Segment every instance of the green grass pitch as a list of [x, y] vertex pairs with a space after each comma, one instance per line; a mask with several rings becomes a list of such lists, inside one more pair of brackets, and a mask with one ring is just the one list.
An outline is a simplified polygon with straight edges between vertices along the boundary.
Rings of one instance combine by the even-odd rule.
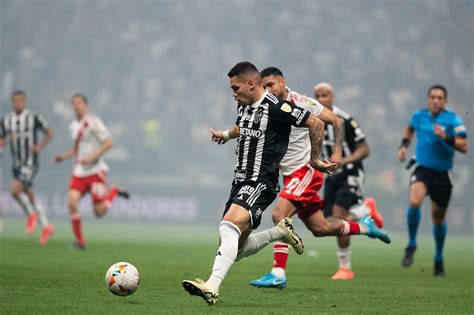
[[[84, 222], [85, 235], [88, 241], [88, 250], [84, 252], [69, 251], [72, 235], [66, 222], [58, 224], [58, 232], [48, 246], [40, 246], [36, 239], [23, 235], [23, 220], [7, 219], [6, 229], [0, 237], [0, 314], [141, 314], [158, 313], [181, 314], [321, 314], [337, 313], [368, 314], [407, 314], [422, 313], [453, 314], [474, 313], [474, 248], [471, 236], [448, 236], [445, 255], [446, 278], [436, 278], [432, 276], [433, 241], [429, 235], [421, 238], [414, 265], [406, 270], [399, 266], [405, 240], [405, 235], [396, 235], [391, 246], [362, 236], [353, 242], [353, 267], [357, 275], [353, 281], [336, 282], [329, 279], [337, 267], [334, 238], [314, 239], [298, 225], [306, 245], [306, 253], [301, 256], [290, 253], [288, 272], [288, 288], [281, 290], [252, 288], [248, 282], [268, 271], [272, 262], [271, 247], [234, 265], [221, 288], [221, 298], [219, 304], [209, 308], [202, 299], [188, 295], [181, 287], [181, 280], [197, 277], [207, 278], [217, 246], [217, 227], [187, 229], [148, 224], [143, 225], [133, 224], [129, 225], [97, 220]], [[136, 293], [128, 297], [116, 297], [106, 290], [104, 276], [108, 267], [116, 261], [128, 261], [136, 266], [141, 274], [141, 283]]]

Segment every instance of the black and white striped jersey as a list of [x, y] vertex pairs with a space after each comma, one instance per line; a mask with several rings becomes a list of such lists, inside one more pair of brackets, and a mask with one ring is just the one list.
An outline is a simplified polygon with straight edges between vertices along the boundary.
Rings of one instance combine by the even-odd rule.
[[287, 151], [291, 126], [303, 127], [310, 114], [308, 111], [287, 101], [278, 99], [277, 97], [267, 92], [266, 91], [257, 102], [248, 106], [238, 106], [238, 116], [236, 122], [240, 130], [238, 141], [237, 156], [235, 171], [235, 182], [247, 180], [264, 182], [270, 188], [275, 189], [278, 181], [278, 170], [280, 162]]
[[43, 132], [49, 128], [49, 125], [42, 115], [26, 109], [19, 115], [14, 112], [9, 113], [2, 117], [0, 121], [0, 138], [9, 140], [12, 157], [13, 167], [14, 169], [23, 166], [37, 166], [38, 162], [38, 155], [32, 150], [32, 146], [38, 143], [38, 130]]
[[[344, 121], [345, 135], [342, 147], [342, 156], [345, 157], [351, 155], [355, 150], [357, 144], [365, 140], [365, 136], [356, 120], [347, 113], [336, 106], [333, 106], [333, 112]], [[323, 144], [323, 148], [321, 156], [325, 159], [329, 159], [332, 155], [334, 143], [334, 130], [332, 125], [325, 124], [325, 128]], [[343, 168], [337, 170], [337, 172], [344, 172], [351, 173], [354, 169], [354, 174], [358, 174], [358, 170], [363, 170], [363, 166], [361, 161], [346, 164]]]

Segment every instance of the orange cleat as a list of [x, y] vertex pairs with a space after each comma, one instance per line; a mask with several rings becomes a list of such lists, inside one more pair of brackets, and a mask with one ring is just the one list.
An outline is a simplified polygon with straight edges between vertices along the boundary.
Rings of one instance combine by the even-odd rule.
[[50, 237], [54, 232], [54, 227], [50, 224], [43, 228], [41, 236], [39, 240], [39, 243], [43, 245], [47, 243], [48, 242]]
[[37, 214], [35, 213], [31, 213], [27, 218], [26, 232], [28, 235], [32, 235], [34, 232], [36, 227], [37, 219]]
[[344, 268], [339, 268], [339, 270], [332, 276], [332, 280], [350, 280], [354, 278], [354, 273], [352, 270]]
[[384, 222], [384, 220], [382, 216], [377, 209], [377, 207], [375, 199], [369, 197], [364, 200], [364, 205], [368, 207], [370, 209], [370, 213], [369, 215], [374, 221], [375, 225], [379, 228], [383, 228]]

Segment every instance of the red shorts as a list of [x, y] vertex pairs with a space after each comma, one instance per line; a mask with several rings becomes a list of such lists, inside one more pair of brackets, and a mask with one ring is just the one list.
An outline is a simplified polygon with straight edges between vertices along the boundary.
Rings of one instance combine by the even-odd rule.
[[87, 193], [91, 193], [92, 199], [94, 203], [103, 201], [106, 197], [108, 191], [107, 184], [107, 173], [103, 172], [98, 173], [90, 176], [84, 177], [78, 177], [73, 175], [70, 181], [69, 188], [79, 191], [83, 195]]
[[298, 209], [298, 216], [301, 220], [309, 217], [324, 207], [324, 201], [319, 197], [318, 192], [321, 188], [323, 184], [323, 174], [320, 172], [315, 170], [308, 165], [305, 165], [288, 176], [284, 176], [284, 188], [280, 193], [280, 197], [291, 201]]

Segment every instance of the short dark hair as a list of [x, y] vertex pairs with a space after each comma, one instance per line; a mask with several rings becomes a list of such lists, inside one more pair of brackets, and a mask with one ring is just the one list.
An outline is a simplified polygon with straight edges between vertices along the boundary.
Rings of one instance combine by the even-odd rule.
[[246, 74], [255, 74], [259, 75], [259, 72], [255, 65], [250, 62], [246, 61], [242, 62], [240, 62], [235, 65], [227, 74], [229, 78], [231, 78], [235, 76], [240, 76]]
[[429, 96], [432, 90], [438, 89], [443, 91], [444, 93], [445, 98], [449, 97], [448, 96], [447, 88], [444, 86], [440, 84], [436, 84], [436, 85], [431, 86], [428, 91], [427, 95]]
[[72, 101], [75, 98], [80, 98], [82, 99], [84, 103], [88, 104], [88, 100], [87, 96], [81, 93], [78, 93], [74, 94], [71, 98]]
[[14, 90], [11, 94], [11, 98], [13, 98], [15, 96], [24, 96], [22, 97], [26, 98], [26, 92], [23, 90], [21, 90], [17, 89], [19, 90]]
[[268, 67], [266, 68], [260, 72], [260, 74], [262, 78], [267, 77], [272, 75], [276, 76], [280, 76], [284, 77], [284, 76], [281, 70], [275, 67]]

